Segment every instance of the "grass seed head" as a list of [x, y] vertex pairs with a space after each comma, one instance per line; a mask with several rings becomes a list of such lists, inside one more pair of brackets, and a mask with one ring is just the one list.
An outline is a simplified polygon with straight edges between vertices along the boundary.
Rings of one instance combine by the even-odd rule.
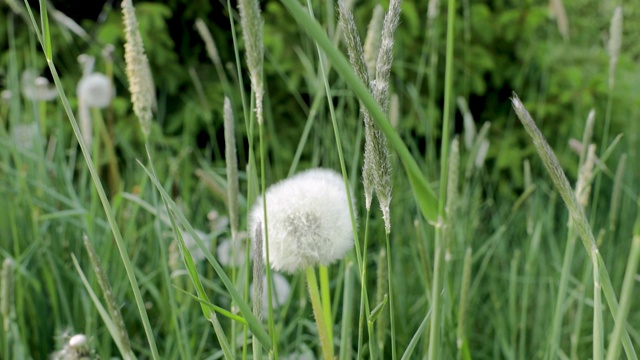
[[134, 112], [140, 121], [142, 131], [146, 140], [150, 133], [152, 117], [153, 117], [152, 111], [156, 108], [155, 88], [147, 56], [146, 56], [142, 39], [139, 30], [134, 8], [131, 0], [123, 0], [122, 5], [122, 9], [126, 40], [125, 47], [125, 53], [126, 71], [131, 94]]

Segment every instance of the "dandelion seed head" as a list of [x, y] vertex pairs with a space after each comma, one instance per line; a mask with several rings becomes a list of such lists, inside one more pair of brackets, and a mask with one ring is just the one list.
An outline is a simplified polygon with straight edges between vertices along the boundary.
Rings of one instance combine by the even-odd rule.
[[87, 76], [83, 76], [77, 86], [77, 94], [84, 106], [91, 108], [106, 108], [111, 102], [114, 95], [114, 89], [109, 78], [105, 75], [100, 73], [93, 73]]
[[[325, 169], [312, 169], [296, 175], [271, 186], [266, 193], [268, 232], [262, 237], [268, 237], [270, 265], [274, 270], [292, 273], [300, 269], [320, 264], [328, 265], [343, 257], [353, 245], [353, 238], [347, 194], [342, 176], [334, 171]], [[251, 230], [260, 223], [264, 224], [263, 200], [261, 196], [256, 202], [251, 211], [249, 225]], [[266, 254], [266, 249], [262, 251]]]

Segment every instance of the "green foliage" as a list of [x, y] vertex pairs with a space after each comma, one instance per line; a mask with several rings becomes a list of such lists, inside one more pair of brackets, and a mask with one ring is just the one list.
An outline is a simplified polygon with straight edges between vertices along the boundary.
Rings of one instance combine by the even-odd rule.
[[[569, 138], [580, 139], [589, 109], [596, 108], [595, 152], [601, 157], [610, 144], [601, 144], [608, 100], [611, 97], [611, 141], [619, 132], [625, 135], [604, 162], [609, 172], [603, 171], [590, 199], [600, 198], [585, 209], [612, 287], [605, 290], [619, 296], [632, 346], [639, 349], [640, 314], [626, 257], [637, 263], [638, 241], [630, 248], [634, 228], [638, 236], [640, 8], [624, 3], [623, 44], [613, 89], [609, 89], [609, 57], [605, 50], [614, 3], [594, 0], [564, 1], [570, 36], [566, 40], [545, 1], [458, 1], [453, 59], [453, 100], [459, 95], [467, 100], [478, 130], [484, 122], [491, 122], [487, 160], [475, 167], [476, 152], [464, 146], [462, 120], [458, 112], [452, 118], [453, 136], [460, 136], [461, 165], [457, 203], [447, 212], [440, 321], [442, 329], [439, 358], [543, 358], [549, 345], [549, 324], [559, 319], [558, 342], [564, 354], [572, 358], [592, 358], [594, 296], [591, 262], [580, 246], [568, 261], [562, 257], [570, 234], [563, 205], [535, 153], [535, 147], [519, 125], [507, 99], [516, 90], [557, 156], [572, 185], [578, 173], [578, 157], [566, 144]], [[232, 99], [238, 145], [240, 230], [246, 230], [246, 213], [260, 186], [255, 164], [264, 159], [266, 184], [315, 165], [339, 169], [336, 135], [342, 144], [346, 173], [356, 193], [358, 249], [375, 255], [386, 245], [380, 212], [364, 212], [361, 180], [363, 128], [357, 97], [333, 56], [324, 59], [331, 98], [327, 99], [316, 44], [279, 1], [263, 1], [266, 92], [263, 154], [258, 150], [257, 126], [252, 123], [251, 94], [236, 9], [227, 9], [227, 2], [173, 0], [135, 3], [142, 36], [154, 75], [159, 104], [152, 128], [151, 154], [155, 176], [149, 176], [135, 160], [141, 160], [150, 170], [124, 72], [122, 18], [118, 8], [106, 8], [104, 20], [85, 19], [79, 22], [92, 36], [88, 40], [76, 36], [50, 16], [53, 60], [74, 113], [78, 105], [75, 90], [82, 75], [76, 59], [82, 52], [96, 56], [95, 72], [113, 69], [116, 97], [108, 108], [99, 111], [117, 158], [116, 169], [122, 181], [113, 183], [108, 148], [101, 137], [90, 151], [129, 255], [161, 358], [222, 358], [217, 330], [222, 329], [236, 358], [252, 356], [245, 339], [244, 317], [221, 281], [221, 276], [207, 262], [181, 263], [179, 244], [161, 199], [172, 199], [170, 209], [207, 234], [202, 240], [209, 256], [218, 259], [216, 246], [231, 236], [227, 222], [222, 103], [225, 95]], [[32, 27], [3, 3], [0, 6], [0, 88], [15, 91], [10, 101], [0, 101], [0, 259], [11, 258], [16, 315], [9, 330], [0, 327], [0, 358], [47, 358], [71, 333], [86, 332], [92, 347], [104, 359], [120, 355], [97, 301], [105, 302], [81, 240], [87, 233], [103, 263], [136, 355], [139, 359], [151, 357], [134, 296], [100, 201], [59, 100], [38, 104], [20, 95], [20, 73], [32, 67], [42, 76], [51, 77]], [[369, 357], [369, 339], [391, 359], [391, 332], [397, 341], [397, 355], [421, 357], [427, 352], [432, 307], [436, 222], [425, 221], [421, 209], [435, 219], [429, 208], [432, 189], [438, 191], [445, 69], [446, 1], [441, 1], [432, 39], [427, 23], [428, 1], [404, 1], [397, 33], [389, 91], [399, 96], [398, 124], [387, 131], [398, 135], [392, 152], [391, 230], [388, 256], [393, 284], [394, 306], [390, 301], [376, 310], [377, 261], [365, 261], [363, 268], [351, 253], [345, 261], [329, 267], [328, 283], [335, 344], [345, 358]], [[274, 311], [279, 355], [301, 356], [303, 353], [321, 353], [304, 279], [300, 274], [288, 277], [293, 289], [284, 306]], [[366, 313], [394, 311], [396, 327], [371, 332], [359, 327], [360, 284], [372, 305]], [[314, 15], [334, 45], [344, 52], [333, 2], [313, 1]], [[215, 41], [222, 61], [222, 73], [206, 56], [204, 45], [192, 26], [196, 18], [203, 18]], [[612, 173], [623, 152], [628, 155], [627, 170], [622, 176], [617, 219], [611, 220]], [[11, 134], [19, 123], [45, 125], [29, 148]], [[222, 267], [241, 295], [249, 300], [247, 268]], [[353, 11], [362, 38], [376, 3], [357, 0]], [[605, 310], [599, 330], [607, 350], [614, 330], [621, 328]], [[567, 268], [566, 296], [559, 315], [551, 313], [560, 292], [560, 270]], [[242, 316], [242, 322], [220, 314], [215, 329], [203, 315], [202, 307]], [[73, 262], [74, 255], [98, 300], [92, 298]], [[99, 55], [107, 43], [116, 46], [111, 62]], [[523, 176], [523, 160], [531, 160], [533, 178]], [[334, 106], [335, 134], [327, 100]]]

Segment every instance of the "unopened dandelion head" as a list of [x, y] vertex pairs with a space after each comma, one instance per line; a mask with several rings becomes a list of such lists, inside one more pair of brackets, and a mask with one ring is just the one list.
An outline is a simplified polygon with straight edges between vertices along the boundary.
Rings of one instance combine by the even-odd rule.
[[[273, 269], [290, 273], [303, 268], [320, 264], [328, 265], [343, 257], [353, 245], [353, 237], [349, 207], [349, 195], [353, 199], [352, 194], [347, 194], [342, 176], [334, 171], [320, 168], [305, 171], [271, 186], [266, 192], [267, 232], [262, 236], [268, 238], [270, 264]], [[264, 217], [263, 200], [261, 196], [254, 205], [251, 211], [249, 225], [251, 230], [259, 224], [265, 224]]]

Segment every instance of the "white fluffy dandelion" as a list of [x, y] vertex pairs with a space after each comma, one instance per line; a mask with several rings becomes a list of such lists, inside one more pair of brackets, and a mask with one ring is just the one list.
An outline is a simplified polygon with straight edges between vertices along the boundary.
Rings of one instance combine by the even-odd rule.
[[77, 59], [83, 68], [83, 75], [77, 86], [76, 90], [79, 103], [79, 112], [80, 126], [84, 141], [88, 146], [92, 146], [93, 134], [93, 129], [90, 108], [106, 108], [112, 101], [115, 94], [114, 88], [110, 79], [105, 75], [101, 73], [93, 72], [95, 58], [82, 53]]
[[[292, 273], [297, 270], [320, 264], [328, 265], [343, 257], [353, 245], [353, 236], [347, 194], [342, 176], [332, 170], [318, 168], [305, 171], [273, 185], [266, 191], [266, 202], [268, 239], [270, 263], [274, 270]], [[264, 218], [263, 200], [261, 196], [252, 207], [248, 229], [254, 229], [260, 223], [265, 224]]]
[[78, 96], [82, 101], [84, 106], [91, 108], [105, 108], [110, 104], [114, 96], [114, 89], [109, 78], [105, 74], [99, 73], [92, 73], [82, 77], [77, 86], [77, 92]]

